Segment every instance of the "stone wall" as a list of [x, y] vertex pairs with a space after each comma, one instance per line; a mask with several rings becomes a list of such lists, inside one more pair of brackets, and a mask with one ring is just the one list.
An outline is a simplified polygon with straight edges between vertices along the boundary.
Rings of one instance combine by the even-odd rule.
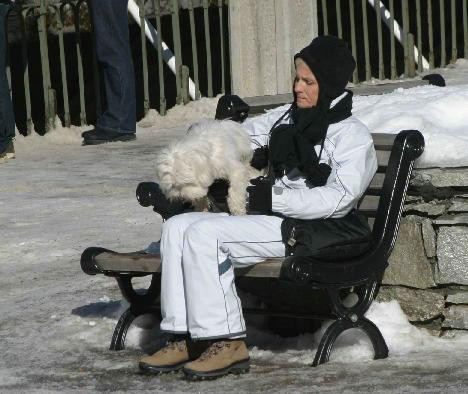
[[456, 330], [468, 330], [468, 167], [454, 169], [419, 169], [414, 171], [404, 209], [403, 217], [394, 250], [389, 260], [389, 266], [386, 270], [377, 300], [384, 301], [396, 299], [413, 324], [425, 327], [437, 335], [449, 335]]

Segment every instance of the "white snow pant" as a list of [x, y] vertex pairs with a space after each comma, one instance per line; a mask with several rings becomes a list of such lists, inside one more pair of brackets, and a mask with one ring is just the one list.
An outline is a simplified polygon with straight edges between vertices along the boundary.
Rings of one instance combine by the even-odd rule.
[[281, 218], [261, 215], [229, 216], [224, 213], [193, 212], [174, 216], [163, 224], [161, 240], [162, 273], [161, 294], [161, 305], [162, 315], [161, 330], [174, 333], [189, 333], [193, 339], [233, 338], [245, 336], [246, 329], [240, 301], [235, 288], [233, 265], [237, 267], [247, 266], [258, 263], [268, 258], [283, 257], [285, 252], [281, 237]]

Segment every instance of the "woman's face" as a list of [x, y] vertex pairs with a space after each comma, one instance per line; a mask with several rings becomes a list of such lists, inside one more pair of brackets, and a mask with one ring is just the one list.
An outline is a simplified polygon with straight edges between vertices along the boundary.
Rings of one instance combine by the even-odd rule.
[[317, 81], [313, 73], [307, 65], [301, 58], [297, 58], [295, 62], [296, 74], [294, 82], [294, 90], [296, 97], [296, 103], [299, 108], [309, 108], [315, 106], [317, 103], [319, 95], [319, 86]]

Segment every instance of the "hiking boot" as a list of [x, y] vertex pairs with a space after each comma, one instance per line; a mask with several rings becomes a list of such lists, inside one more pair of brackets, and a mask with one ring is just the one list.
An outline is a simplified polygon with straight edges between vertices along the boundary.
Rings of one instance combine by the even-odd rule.
[[150, 356], [144, 357], [140, 360], [139, 365], [140, 370], [147, 373], [156, 373], [154, 374], [176, 371], [182, 368], [186, 362], [190, 361], [187, 346], [187, 341], [185, 340], [170, 342], [164, 347], [152, 355]]
[[231, 373], [236, 374], [247, 373], [249, 370], [249, 354], [246, 346], [244, 340], [224, 340], [215, 342], [196, 360], [185, 364], [183, 370], [187, 379], [192, 380], [214, 379]]
[[6, 160], [15, 158], [15, 152], [14, 148], [13, 141], [11, 140], [6, 147], [4, 151], [0, 153], [0, 163], [5, 162]]
[[153, 355], [142, 358], [139, 363], [139, 367], [142, 372], [152, 374], [166, 373], [180, 370], [187, 362], [197, 359], [209, 345], [206, 343], [194, 342], [184, 339], [182, 340], [169, 342], [166, 346], [155, 353]]
[[82, 133], [83, 141], [83, 145], [95, 145], [110, 142], [135, 140], [136, 138], [135, 133], [122, 133], [114, 131], [96, 128]]

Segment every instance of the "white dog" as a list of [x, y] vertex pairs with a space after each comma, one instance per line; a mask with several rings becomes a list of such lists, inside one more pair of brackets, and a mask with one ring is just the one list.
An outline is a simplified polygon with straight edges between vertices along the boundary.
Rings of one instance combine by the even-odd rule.
[[236, 215], [245, 214], [246, 196], [247, 198], [246, 188], [249, 184], [249, 180], [260, 175], [259, 171], [250, 166], [250, 162], [253, 152], [250, 139], [247, 133], [240, 124], [229, 120], [205, 120], [191, 126], [184, 137], [171, 143], [159, 153], [156, 162], [156, 177], [163, 192], [170, 199], [180, 198], [193, 204], [198, 211], [205, 211], [209, 209], [210, 204], [207, 194], [209, 186], [217, 179], [226, 179], [230, 184], [227, 201], [231, 214]]

